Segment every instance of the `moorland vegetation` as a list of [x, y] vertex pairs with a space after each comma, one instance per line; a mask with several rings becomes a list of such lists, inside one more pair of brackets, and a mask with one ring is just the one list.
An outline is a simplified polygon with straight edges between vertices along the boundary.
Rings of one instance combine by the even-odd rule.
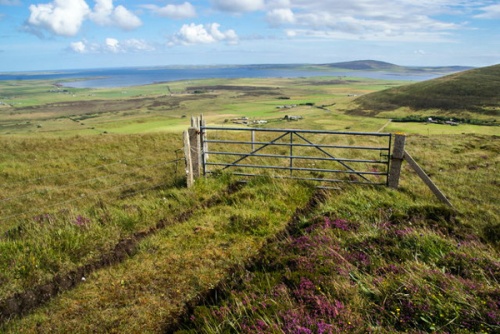
[[[110, 332], [249, 333], [383, 333], [408, 332], [493, 333], [500, 331], [500, 212], [498, 206], [499, 135], [497, 126], [393, 123], [382, 113], [374, 117], [346, 112], [358, 102], [357, 96], [394, 87], [413, 87], [406, 82], [327, 78], [206, 80], [114, 89], [69, 89], [63, 93], [53, 93], [54, 82], [0, 82], [0, 137], [0, 180], [4, 188], [0, 196], [0, 333], [106, 333]], [[268, 119], [267, 127], [407, 132], [407, 149], [452, 202], [453, 208], [442, 205], [405, 164], [399, 189], [341, 184], [334, 190], [316, 190], [314, 184], [260, 177], [243, 184], [229, 173], [198, 180], [192, 188], [186, 189], [180, 131], [189, 127], [189, 117], [202, 112], [209, 123], [222, 125], [232, 118]], [[480, 119], [496, 118], [495, 114], [478, 112], [476, 101], [466, 111]], [[284, 115], [301, 115], [301, 121], [287, 122]], [[283, 99], [295, 108], [282, 110]], [[489, 109], [499, 107], [485, 99]], [[409, 112], [403, 108], [392, 113]]]

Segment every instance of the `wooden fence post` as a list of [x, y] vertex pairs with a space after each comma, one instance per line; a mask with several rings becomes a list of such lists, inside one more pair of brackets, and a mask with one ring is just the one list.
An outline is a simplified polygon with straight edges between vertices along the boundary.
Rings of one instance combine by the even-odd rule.
[[402, 163], [404, 158], [405, 146], [405, 138], [406, 138], [404, 134], [396, 134], [395, 137], [393, 151], [391, 158], [390, 170], [388, 180], [388, 186], [391, 188], [397, 189], [399, 185], [399, 181], [401, 172]]
[[191, 156], [191, 151], [189, 134], [188, 130], [183, 132], [184, 146], [184, 150], [186, 165], [187, 186], [190, 187], [194, 184], [193, 169], [192, 161]]
[[207, 140], [207, 135], [206, 131], [201, 131], [201, 128], [206, 126], [206, 121], [203, 116], [203, 114], [201, 114], [200, 117], [200, 123], [199, 125], [201, 134], [199, 135], [201, 136], [200, 139], [203, 143], [202, 151], [203, 159], [203, 165], [206, 163], [209, 157], [207, 151], [208, 153], [208, 144], [206, 140]]
[[404, 154], [404, 158], [417, 174], [424, 182], [430, 189], [439, 200], [447, 205], [451, 207], [454, 207], [451, 203], [447, 198], [433, 182], [427, 175], [424, 171], [410, 155], [405, 150]]
[[201, 156], [200, 139], [200, 132], [198, 127], [190, 127], [188, 130], [189, 136], [190, 148], [192, 164], [193, 172], [193, 177], [197, 179], [200, 175]]

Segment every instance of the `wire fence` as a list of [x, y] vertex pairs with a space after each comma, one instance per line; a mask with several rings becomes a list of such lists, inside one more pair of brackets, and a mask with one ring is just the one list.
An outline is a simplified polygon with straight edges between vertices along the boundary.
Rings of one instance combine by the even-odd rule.
[[104, 197], [114, 199], [121, 199], [172, 185], [178, 177], [182, 176], [181, 166], [184, 159], [176, 157], [175, 159], [151, 163], [147, 163], [140, 158], [100, 165], [77, 170], [71, 170], [59, 173], [42, 176], [22, 181], [1, 184], [4, 190], [0, 196], [0, 233], [12, 227], [12, 222], [30, 218], [70, 206], [79, 209], [87, 202]]

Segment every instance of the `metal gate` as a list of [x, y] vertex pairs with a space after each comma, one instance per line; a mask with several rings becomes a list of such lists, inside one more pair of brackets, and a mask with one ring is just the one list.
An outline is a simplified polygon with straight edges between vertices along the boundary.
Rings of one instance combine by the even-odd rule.
[[340, 182], [380, 185], [387, 185], [388, 181], [391, 145], [391, 134], [384, 133], [319, 131], [309, 130], [238, 128], [217, 127], [201, 126], [201, 154], [202, 170], [204, 175], [228, 171], [237, 176], [248, 177], [263, 175], [279, 178], [286, 178], [319, 182], [324, 188], [333, 183]]

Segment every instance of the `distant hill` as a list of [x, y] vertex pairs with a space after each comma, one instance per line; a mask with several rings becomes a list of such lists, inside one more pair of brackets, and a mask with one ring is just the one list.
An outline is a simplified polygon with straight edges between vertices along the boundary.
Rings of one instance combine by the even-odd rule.
[[335, 68], [354, 70], [381, 70], [398, 71], [402, 71], [403, 67], [393, 64], [385, 62], [372, 60], [358, 60], [356, 61], [342, 62], [327, 64], [321, 64], [324, 66]]
[[467, 111], [489, 115], [500, 116], [500, 65], [485, 67], [461, 72], [431, 80], [389, 89], [359, 97], [354, 101], [359, 107], [358, 111], [362, 110], [373, 115], [383, 111], [389, 111], [404, 107], [408, 107], [415, 111], [430, 109], [439, 109], [445, 111]]
[[442, 72], [447, 73], [457, 72], [467, 70], [473, 67], [457, 66], [443, 66], [429, 67], [407, 66], [402, 66], [386, 62], [373, 60], [357, 60], [355, 61], [341, 62], [325, 64], [319, 65], [324, 67], [333, 68], [344, 69], [349, 70], [372, 71], [384, 71], [408, 73]]

